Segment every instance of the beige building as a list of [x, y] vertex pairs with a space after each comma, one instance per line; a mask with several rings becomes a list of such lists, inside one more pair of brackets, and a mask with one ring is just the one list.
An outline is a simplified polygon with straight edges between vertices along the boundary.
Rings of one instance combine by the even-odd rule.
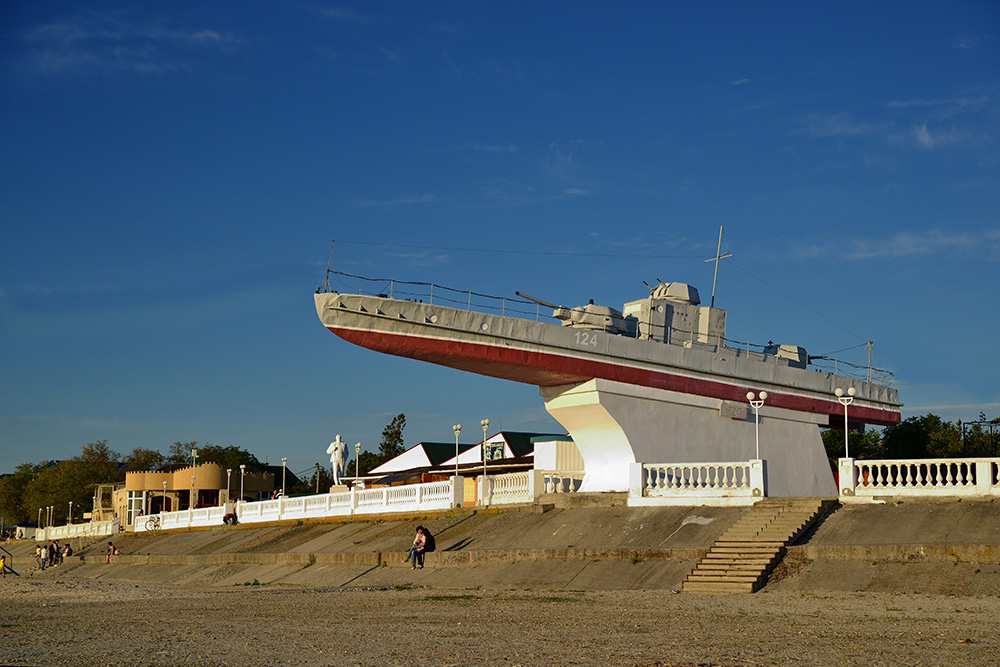
[[123, 525], [133, 526], [137, 516], [173, 511], [220, 506], [239, 498], [249, 501], [253, 501], [270, 496], [274, 489], [275, 478], [273, 473], [241, 473], [240, 468], [226, 469], [215, 463], [204, 463], [193, 467], [189, 466], [168, 472], [155, 471], [127, 472], [124, 486], [114, 492], [116, 514]]

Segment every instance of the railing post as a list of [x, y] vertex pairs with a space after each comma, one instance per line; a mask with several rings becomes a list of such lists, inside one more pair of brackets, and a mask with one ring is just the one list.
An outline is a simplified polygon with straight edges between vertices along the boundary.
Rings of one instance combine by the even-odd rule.
[[986, 496], [990, 494], [992, 481], [992, 460], [987, 459], [985, 460], [980, 459], [975, 461], [976, 490], [978, 495]]
[[839, 487], [838, 491], [840, 496], [855, 496], [857, 473], [854, 459], [850, 458], [840, 458], [838, 467]]
[[750, 486], [752, 497], [767, 497], [766, 474], [766, 464], [764, 460], [757, 459], [749, 460], [750, 468]]
[[629, 464], [629, 494], [635, 497], [642, 497], [644, 494], [643, 464], [640, 462], [634, 462]]
[[350, 500], [350, 514], [353, 515], [357, 513], [358, 503], [358, 497], [357, 486], [356, 484], [351, 487], [350, 491], [351, 495]]
[[451, 476], [451, 507], [460, 508], [464, 506], [464, 477], [460, 476]]
[[416, 504], [418, 509], [422, 506], [423, 494], [424, 489], [422, 484], [418, 484], [416, 491]]
[[544, 474], [541, 470], [533, 469], [529, 471], [528, 480], [528, 494], [532, 502], [534, 502], [545, 491]]

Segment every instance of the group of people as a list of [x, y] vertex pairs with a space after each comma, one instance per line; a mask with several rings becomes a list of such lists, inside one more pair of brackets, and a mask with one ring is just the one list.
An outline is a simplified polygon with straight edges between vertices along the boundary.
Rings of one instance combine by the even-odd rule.
[[436, 547], [434, 536], [427, 529], [419, 525], [416, 529], [416, 534], [412, 545], [408, 552], [404, 562], [411, 562], [411, 569], [422, 569], [424, 564], [424, 559], [425, 553], [434, 551]]
[[65, 557], [72, 556], [73, 552], [72, 548], [70, 544], [60, 545], [57, 540], [47, 545], [36, 545], [35, 549], [36, 565], [36, 569], [45, 570], [47, 566], [50, 567], [63, 563]]

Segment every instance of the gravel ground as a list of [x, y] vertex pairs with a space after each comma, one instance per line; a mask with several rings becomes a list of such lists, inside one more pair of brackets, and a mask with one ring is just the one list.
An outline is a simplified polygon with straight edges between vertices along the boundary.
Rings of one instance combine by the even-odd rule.
[[658, 667], [700, 665], [996, 665], [1000, 649], [995, 623], [1000, 614], [1000, 598], [859, 593], [805, 594], [776, 591], [747, 595], [703, 595], [650, 591], [590, 592], [406, 588], [381, 589], [325, 589], [265, 586], [185, 587], [110, 582], [71, 576], [8, 578], [0, 581], [0, 665], [214, 666], [299, 665], [593, 665]]

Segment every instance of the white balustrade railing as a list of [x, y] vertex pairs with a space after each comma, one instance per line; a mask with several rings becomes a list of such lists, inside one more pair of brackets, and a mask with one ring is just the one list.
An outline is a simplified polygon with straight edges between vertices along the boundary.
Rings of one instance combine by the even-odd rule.
[[584, 471], [541, 471], [543, 476], [543, 493], [570, 493], [578, 491], [582, 484], [585, 473]]
[[[363, 490], [352, 489], [345, 492], [250, 502], [237, 503], [238, 522], [246, 524], [298, 519], [371, 514], [443, 510], [463, 506], [464, 482], [457, 485], [451, 480], [440, 482]], [[215, 526], [223, 524], [226, 507], [213, 507], [162, 513], [138, 518], [134, 530], [139, 533], [157, 529], [156, 520], [162, 529]], [[152, 517], [155, 523], [147, 525]]]
[[531, 470], [520, 472], [485, 476], [485, 492], [482, 476], [479, 485], [479, 497], [485, 499], [484, 505], [496, 505], [534, 502], [541, 495], [547, 493], [572, 493], [580, 488], [584, 475], [584, 471], [560, 471]]
[[858, 460], [852, 459], [839, 459], [839, 490], [841, 498], [883, 496], [1000, 496], [1000, 458], [952, 458], [943, 459]]
[[681, 505], [698, 504], [721, 505], [744, 505], [751, 504], [766, 496], [766, 484], [765, 465], [761, 459], [742, 462], [673, 463], [648, 464], [636, 463], [630, 465], [629, 505]]
[[103, 537], [116, 534], [119, 529], [119, 523], [117, 519], [75, 524], [69, 524], [64, 526], [43, 528], [36, 530], [34, 540], [39, 541], [65, 540], [73, 538]]
[[[345, 492], [250, 502], [237, 503], [238, 522], [246, 524], [312, 518], [373, 514], [431, 511], [462, 507], [464, 503], [464, 477], [456, 486], [454, 477], [446, 481], [370, 489], [353, 489]], [[487, 505], [530, 503], [543, 493], [569, 493], [579, 489], [584, 475], [582, 471], [531, 471], [486, 477], [486, 493], [483, 495], [483, 477], [479, 482], [480, 504]], [[223, 524], [226, 507], [213, 507], [162, 513], [138, 518], [133, 530], [139, 532], [162, 529], [216, 526]]]

